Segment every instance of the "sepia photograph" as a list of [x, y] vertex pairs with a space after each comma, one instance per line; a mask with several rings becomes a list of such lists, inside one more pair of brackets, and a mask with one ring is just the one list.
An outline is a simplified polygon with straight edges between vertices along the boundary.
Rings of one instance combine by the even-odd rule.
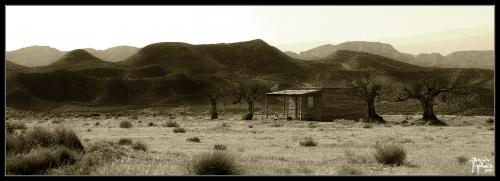
[[495, 176], [495, 5], [209, 5], [5, 5], [5, 92], [4, 175], [9, 176], [193, 176], [219, 175], [242, 176]]

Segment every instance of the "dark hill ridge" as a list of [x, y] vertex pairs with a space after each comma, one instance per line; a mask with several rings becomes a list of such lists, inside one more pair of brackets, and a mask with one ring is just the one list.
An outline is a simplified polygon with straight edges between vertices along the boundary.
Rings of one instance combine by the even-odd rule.
[[273, 73], [284, 72], [301, 72], [305, 70], [303, 65], [297, 61], [283, 53], [276, 48], [259, 39], [250, 41], [233, 43], [195, 45], [184, 43], [173, 42], [157, 43], [149, 45], [143, 48], [136, 54], [124, 61], [118, 63], [130, 67], [137, 67], [149, 65], [160, 65], [165, 68], [167, 72], [184, 71], [200, 73], [228, 73], [247, 74], [251, 75]]
[[65, 55], [55, 62], [47, 66], [46, 68], [67, 69], [77, 69], [89, 67], [114, 66], [114, 64], [110, 62], [107, 62], [98, 58], [86, 51], [82, 49], [76, 49], [65, 54]]
[[422, 69], [422, 67], [410, 64], [405, 63], [389, 58], [382, 56], [364, 52], [351, 51], [347, 50], [339, 50], [323, 59], [321, 60], [326, 62], [339, 63], [346, 70], [364, 70], [362, 71], [371, 70], [381, 70], [402, 71], [417, 70]]
[[177, 42], [167, 42], [163, 43], [157, 43], [149, 45], [141, 49], [137, 53], [125, 60], [118, 63], [131, 68], [141, 67], [151, 65], [160, 65], [170, 72], [181, 71], [189, 71], [201, 73], [215, 73], [218, 69], [223, 67], [219, 63], [204, 53], [194, 48], [195, 46], [190, 44]]

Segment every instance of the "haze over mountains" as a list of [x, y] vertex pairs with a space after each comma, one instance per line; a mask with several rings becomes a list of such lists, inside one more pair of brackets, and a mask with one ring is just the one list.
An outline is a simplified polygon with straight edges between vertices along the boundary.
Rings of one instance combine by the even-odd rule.
[[[45, 66], [55, 62], [68, 52], [63, 51], [47, 46], [31, 46], [12, 51], [7, 51], [5, 59], [17, 64], [30, 67], [37, 66]], [[84, 50], [101, 59], [107, 61], [114, 62], [122, 60], [129, 57], [137, 52], [140, 48], [129, 46], [118, 46], [110, 48], [103, 50], [97, 50], [90, 48], [85, 48]]]
[[295, 58], [307, 60], [316, 60], [324, 58], [339, 50], [347, 50], [365, 52], [383, 56], [404, 62], [416, 65], [428, 67], [461, 68], [471, 68], [494, 69], [494, 50], [488, 50], [479, 51], [475, 50], [454, 52], [444, 56], [438, 53], [425, 54], [425, 53], [414, 55], [398, 51], [392, 45], [384, 43], [360, 41], [353, 41], [351, 42], [347, 42], [336, 45], [327, 44], [305, 51], [298, 53], [287, 51], [286, 54]]

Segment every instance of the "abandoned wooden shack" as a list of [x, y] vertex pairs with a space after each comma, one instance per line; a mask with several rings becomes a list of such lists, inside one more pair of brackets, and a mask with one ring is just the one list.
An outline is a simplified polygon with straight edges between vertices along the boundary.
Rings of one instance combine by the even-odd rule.
[[276, 97], [281, 100], [283, 100], [283, 116], [289, 118], [289, 109], [293, 108], [294, 115], [295, 119], [301, 120], [322, 121], [332, 121], [336, 119], [355, 119], [355, 120], [366, 117], [366, 103], [361, 99], [355, 96], [353, 90], [345, 88], [328, 88], [325, 87], [321, 88], [315, 88], [292, 90], [283, 90], [274, 92], [266, 93], [266, 119], [269, 115], [269, 99], [272, 97]]

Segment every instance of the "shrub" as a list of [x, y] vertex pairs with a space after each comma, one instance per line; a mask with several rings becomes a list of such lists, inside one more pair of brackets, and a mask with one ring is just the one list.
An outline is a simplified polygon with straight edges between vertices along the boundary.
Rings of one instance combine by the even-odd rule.
[[170, 120], [166, 123], [166, 127], [179, 127], [180, 126], [176, 121]]
[[173, 132], [176, 133], [184, 133], [187, 131], [183, 128], [177, 127], [173, 129]]
[[11, 133], [18, 129], [23, 131], [27, 129], [27, 128], [25, 124], [26, 123], [20, 122], [8, 122], [7, 121], [6, 126], [7, 133]]
[[306, 137], [305, 139], [300, 141], [299, 143], [301, 146], [308, 147], [312, 147], [317, 146], [317, 142], [314, 141], [312, 137]]
[[153, 122], [149, 122], [148, 125], [148, 126], [152, 127], [150, 126], [156, 126]]
[[319, 126], [314, 122], [310, 122], [309, 124], [308, 122], [308, 127], [311, 128], [316, 128]]
[[92, 131], [89, 127], [87, 130], [87, 132], [91, 132]]
[[131, 128], [132, 127], [132, 123], [129, 121], [121, 121], [119, 126], [121, 127], [119, 128]]
[[187, 141], [192, 142], [200, 142], [200, 139], [197, 137], [190, 137], [192, 138], [188, 138]]
[[494, 122], [494, 119], [492, 118], [488, 118], [487, 120], [486, 118], [486, 123], [491, 124], [495, 123]]
[[374, 158], [380, 163], [386, 165], [395, 165], [399, 166], [403, 164], [404, 164], [406, 157], [406, 151], [403, 147], [402, 144], [381, 144], [377, 143], [375, 146]]
[[344, 164], [340, 166], [336, 173], [339, 175], [362, 175], [362, 172], [358, 169], [350, 165]]
[[24, 175], [28, 175], [43, 174], [47, 170], [51, 168], [57, 167], [68, 164], [72, 164], [76, 162], [76, 153], [69, 149], [65, 147], [52, 147], [48, 148], [42, 148], [36, 149], [27, 154], [23, 155], [15, 156], [13, 158], [7, 159], [6, 168], [7, 174]]
[[77, 135], [71, 130], [61, 127], [56, 129], [52, 132], [44, 128], [40, 127], [35, 127], [25, 135], [7, 135], [6, 145], [6, 149], [8, 153], [25, 153], [29, 152], [33, 148], [41, 147], [64, 146], [70, 149], [78, 151], [83, 151], [84, 148], [79, 139]]
[[278, 122], [274, 122], [271, 126], [272, 127], [280, 127], [284, 124]]
[[97, 121], [95, 124], [95, 126], [99, 126], [100, 124], [101, 123]]
[[135, 150], [139, 150], [146, 151], [148, 147], [146, 144], [140, 141], [136, 141], [138, 142], [134, 142], [132, 145], [132, 148]]
[[365, 128], [372, 128], [372, 125], [370, 124], [366, 124], [362, 127]]
[[216, 144], [215, 146], [214, 144], [214, 149], [217, 150], [226, 150], [226, 145], [222, 144]]
[[463, 156], [458, 156], [460, 157], [456, 157], [457, 161], [459, 164], [463, 164], [467, 163], [469, 159], [467, 157]]
[[51, 122], [51, 123], [56, 124], [62, 123], [64, 121], [61, 119], [56, 119], [52, 121]]
[[345, 150], [344, 153], [344, 155], [346, 159], [347, 163], [361, 164], [365, 164], [370, 162], [370, 160], [369, 156], [363, 155], [358, 155], [353, 152], [349, 150]]
[[229, 153], [225, 152], [215, 151], [217, 152], [204, 153], [200, 155], [194, 157], [194, 158], [188, 166], [189, 172], [196, 175], [236, 175], [241, 174], [241, 170], [234, 160], [234, 159]]
[[253, 125], [249, 125], [248, 128], [253, 128]]
[[117, 143], [120, 145], [128, 145], [132, 144], [132, 140], [128, 138], [121, 138]]

